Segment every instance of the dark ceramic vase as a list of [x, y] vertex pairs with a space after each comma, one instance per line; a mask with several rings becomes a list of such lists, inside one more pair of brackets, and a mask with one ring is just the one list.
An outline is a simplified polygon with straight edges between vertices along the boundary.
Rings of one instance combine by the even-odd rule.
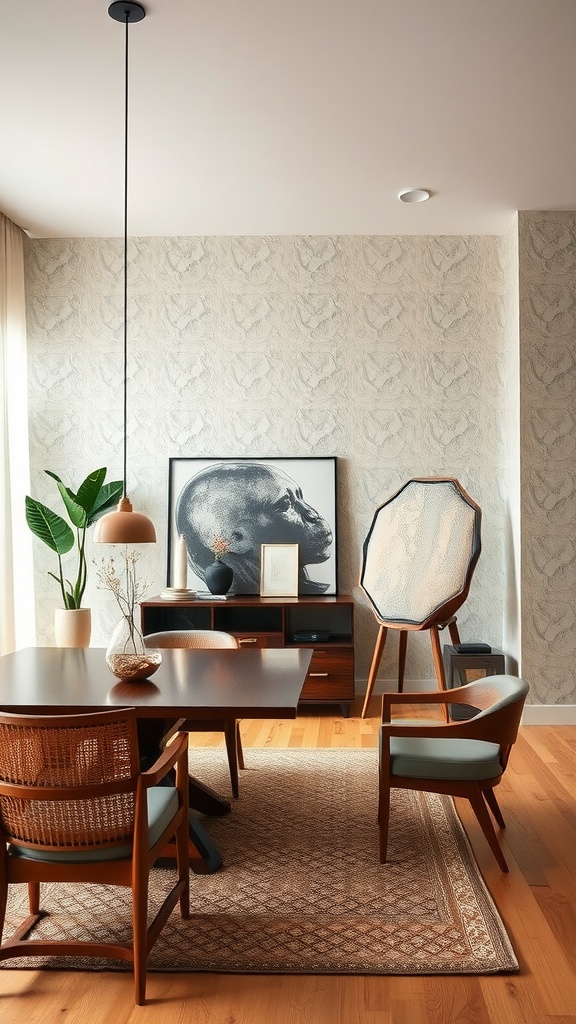
[[208, 590], [215, 595], [223, 595], [227, 593], [231, 586], [233, 578], [233, 570], [226, 563], [216, 560], [205, 569], [205, 580]]

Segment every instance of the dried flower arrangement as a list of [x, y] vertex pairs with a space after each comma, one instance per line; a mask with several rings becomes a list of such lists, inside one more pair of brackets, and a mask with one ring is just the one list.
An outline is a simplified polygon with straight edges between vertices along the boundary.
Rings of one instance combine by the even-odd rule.
[[211, 543], [210, 548], [215, 557], [216, 561], [221, 561], [222, 557], [229, 551], [229, 542], [220, 535], [215, 535]]
[[162, 659], [158, 651], [147, 651], [141, 631], [135, 620], [135, 614], [140, 601], [145, 595], [150, 585], [138, 578], [137, 563], [140, 557], [139, 553], [126, 547], [122, 564], [119, 571], [114, 557], [104, 558], [93, 562], [96, 566], [96, 574], [102, 585], [101, 589], [107, 589], [112, 593], [122, 614], [121, 624], [122, 628], [117, 627], [107, 655], [108, 664], [114, 674], [123, 679], [139, 679], [146, 678], [155, 671]]

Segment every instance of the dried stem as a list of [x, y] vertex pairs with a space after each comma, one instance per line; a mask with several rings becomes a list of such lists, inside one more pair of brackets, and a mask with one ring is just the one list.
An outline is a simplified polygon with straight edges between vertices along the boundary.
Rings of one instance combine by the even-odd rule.
[[123, 617], [126, 621], [129, 635], [129, 642], [135, 653], [139, 653], [137, 641], [143, 642], [142, 636], [135, 622], [135, 612], [140, 600], [144, 597], [149, 588], [149, 584], [139, 580], [137, 574], [137, 564], [140, 554], [126, 546], [124, 550], [123, 563], [121, 569], [121, 576], [117, 571], [115, 557], [103, 558], [99, 562], [95, 560], [96, 574], [102, 585], [101, 589], [106, 589], [111, 591]]

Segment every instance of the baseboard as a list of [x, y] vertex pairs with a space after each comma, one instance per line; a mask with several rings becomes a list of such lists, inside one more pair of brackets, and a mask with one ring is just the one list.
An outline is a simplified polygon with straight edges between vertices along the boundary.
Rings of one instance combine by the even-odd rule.
[[[576, 725], [576, 705], [571, 704], [561, 705], [525, 704], [522, 720], [522, 725]], [[436, 689], [436, 680], [430, 679], [408, 680], [405, 685], [405, 689], [417, 692], [423, 692]], [[374, 691], [374, 695], [380, 695], [384, 692], [394, 692], [397, 688], [396, 680], [380, 680]], [[367, 680], [356, 680], [356, 695], [364, 695], [366, 691]]]
[[576, 705], [525, 705], [522, 720], [522, 725], [576, 725]]

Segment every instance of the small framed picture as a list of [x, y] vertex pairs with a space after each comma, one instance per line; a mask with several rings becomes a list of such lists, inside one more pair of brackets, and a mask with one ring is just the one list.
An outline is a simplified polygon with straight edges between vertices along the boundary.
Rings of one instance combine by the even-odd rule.
[[261, 562], [260, 595], [266, 597], [298, 597], [299, 560], [298, 555], [299, 544], [261, 544]]

